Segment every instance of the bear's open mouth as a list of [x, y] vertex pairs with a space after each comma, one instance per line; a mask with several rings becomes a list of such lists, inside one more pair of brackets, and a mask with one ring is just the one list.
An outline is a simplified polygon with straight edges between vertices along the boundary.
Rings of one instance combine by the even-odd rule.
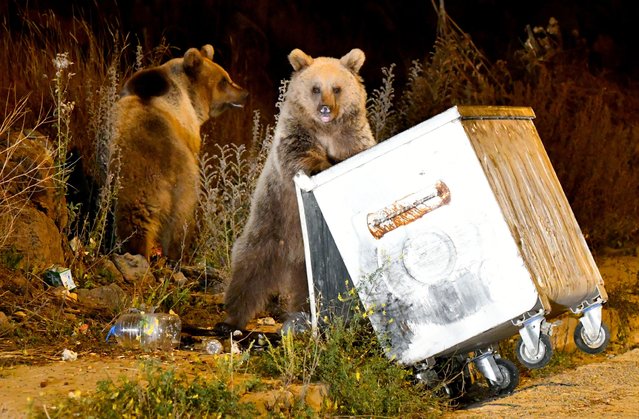
[[326, 115], [327, 114], [321, 114], [320, 117], [321, 121], [325, 123], [331, 122], [332, 118], [330, 114]]

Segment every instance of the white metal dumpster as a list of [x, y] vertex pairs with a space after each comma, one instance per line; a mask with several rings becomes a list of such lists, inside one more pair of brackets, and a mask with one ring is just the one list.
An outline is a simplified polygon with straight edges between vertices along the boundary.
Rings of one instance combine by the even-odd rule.
[[610, 337], [606, 326], [601, 323], [601, 304], [608, 300], [601, 277], [551, 165], [532, 121], [534, 114], [530, 108], [508, 107], [464, 107], [458, 106], [428, 120], [311, 178], [301, 173], [295, 176], [305, 245], [311, 302], [320, 300], [319, 310], [312, 304], [311, 318], [314, 325], [325, 310], [340, 309], [335, 297], [353, 284], [364, 307], [372, 312], [371, 321], [391, 357], [404, 364], [431, 363], [437, 357], [472, 352], [480, 354], [475, 361], [491, 383], [502, 380], [512, 367], [492, 358], [491, 345], [518, 332], [522, 335], [516, 353], [527, 367], [540, 367], [549, 362], [551, 351], [546, 318], [568, 310], [584, 314], [574, 338], [580, 348], [592, 353], [603, 350]]

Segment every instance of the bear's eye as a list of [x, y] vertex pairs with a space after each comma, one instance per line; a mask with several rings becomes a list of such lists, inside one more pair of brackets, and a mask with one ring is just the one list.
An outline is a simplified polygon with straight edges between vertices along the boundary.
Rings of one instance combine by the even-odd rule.
[[341, 93], [341, 87], [333, 87], [333, 89], [332, 89], [334, 94], [338, 94]]
[[319, 94], [320, 92], [320, 88], [316, 86], [315, 85], [312, 89], [312, 93], [315, 94]]
[[221, 90], [225, 89], [228, 84], [228, 81], [224, 78], [222, 78], [218, 83], [218, 88]]

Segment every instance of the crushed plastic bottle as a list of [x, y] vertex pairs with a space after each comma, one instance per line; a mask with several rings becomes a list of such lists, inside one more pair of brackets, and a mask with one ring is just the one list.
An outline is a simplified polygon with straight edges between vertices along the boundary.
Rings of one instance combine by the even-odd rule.
[[180, 318], [176, 314], [170, 313], [147, 313], [139, 311], [122, 314], [111, 328], [106, 338], [107, 342], [111, 336], [115, 337], [119, 345], [128, 348], [140, 348], [146, 350], [153, 350], [157, 349], [166, 351], [175, 349], [180, 345], [181, 322]]
[[202, 346], [204, 351], [208, 354], [215, 355], [219, 354], [223, 352], [223, 345], [218, 339], [212, 338], [208, 338], [204, 340], [203, 339]]
[[302, 312], [294, 312], [296, 313], [289, 314], [288, 318], [284, 322], [280, 331], [280, 334], [283, 335], [290, 333], [297, 334], [301, 334], [311, 329], [311, 325], [310, 318], [308, 313]]

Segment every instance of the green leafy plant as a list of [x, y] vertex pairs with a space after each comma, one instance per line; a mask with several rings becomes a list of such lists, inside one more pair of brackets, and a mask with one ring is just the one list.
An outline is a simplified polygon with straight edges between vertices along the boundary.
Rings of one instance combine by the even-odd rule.
[[260, 373], [279, 377], [286, 383], [299, 382], [303, 383], [320, 382], [327, 386], [328, 393], [323, 406], [323, 413], [331, 415], [418, 415], [422, 417], [435, 417], [445, 408], [446, 402], [434, 395], [431, 391], [412, 381], [411, 371], [388, 359], [383, 350], [369, 322], [363, 315], [361, 309], [355, 311], [353, 318], [348, 322], [336, 318], [317, 334], [307, 333], [292, 339], [287, 335], [283, 337], [280, 345], [271, 347], [258, 360], [252, 361]]
[[164, 370], [156, 364], [151, 363], [146, 365], [139, 379], [122, 378], [116, 382], [109, 380], [99, 382], [96, 392], [75, 398], [69, 398], [55, 406], [45, 407], [45, 411], [34, 411], [35, 418], [58, 418], [80, 416], [90, 418], [152, 417], [163, 418], [176, 418], [227, 417], [247, 418], [254, 417], [256, 413], [253, 405], [240, 402], [240, 395], [229, 386], [227, 382], [214, 375], [205, 377], [201, 375], [191, 378], [172, 369]]
[[10, 269], [17, 269], [20, 263], [23, 259], [23, 255], [16, 250], [15, 246], [11, 246], [5, 249], [0, 250], [0, 265], [4, 266]]

